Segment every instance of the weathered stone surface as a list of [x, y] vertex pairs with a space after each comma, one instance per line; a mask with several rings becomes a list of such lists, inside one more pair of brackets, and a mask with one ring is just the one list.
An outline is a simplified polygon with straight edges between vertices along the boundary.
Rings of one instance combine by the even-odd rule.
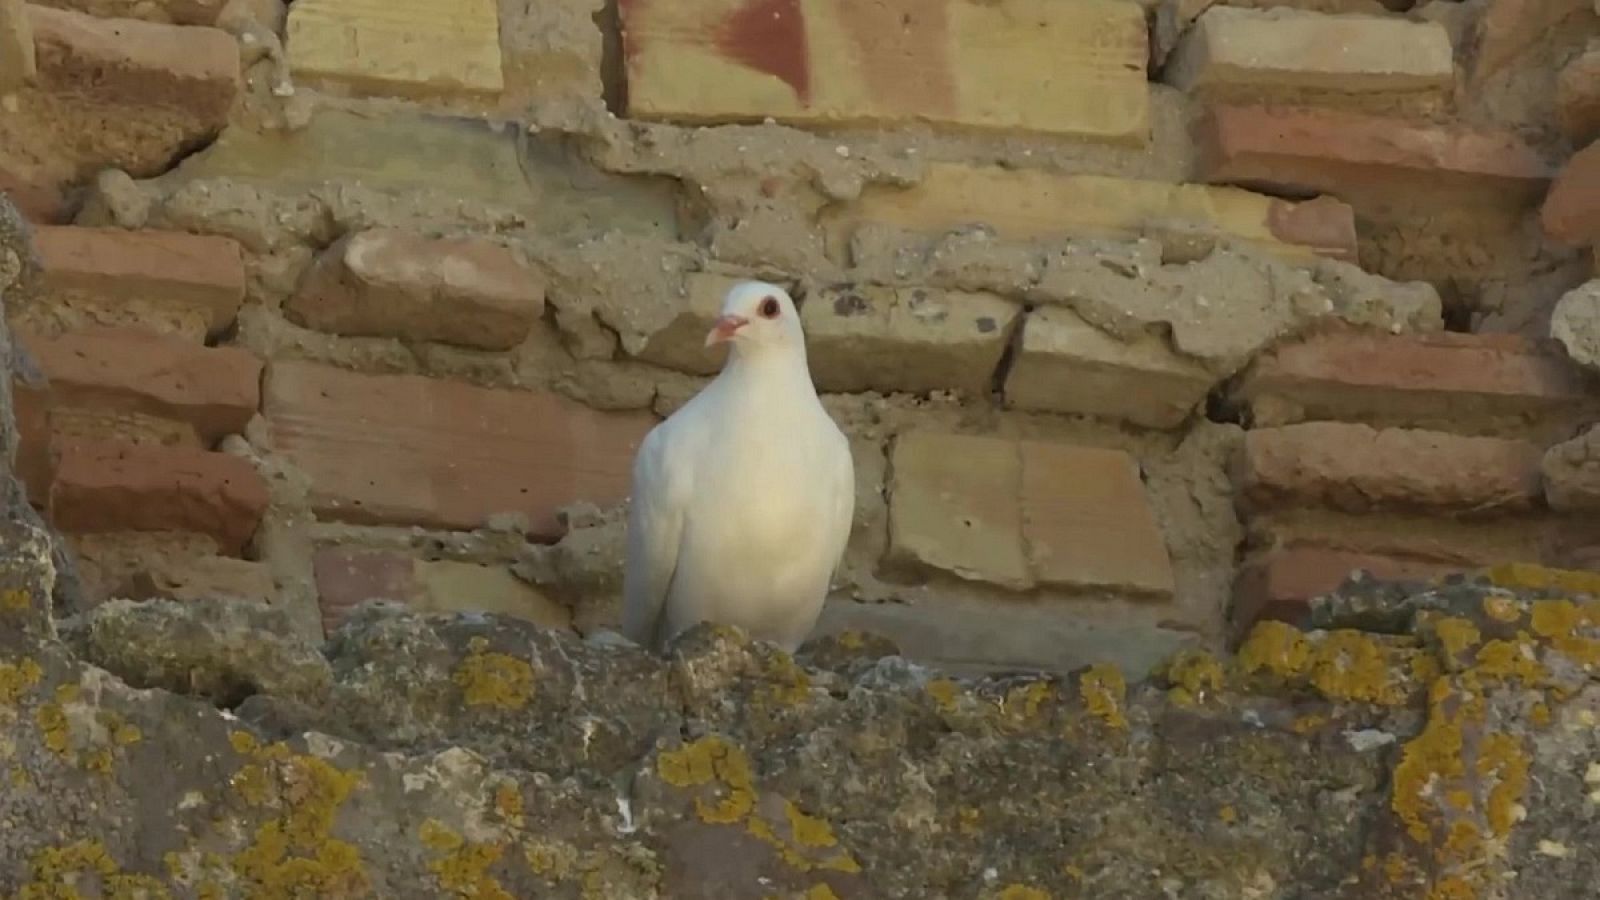
[[1409, 429], [1376, 429], [1360, 424], [1313, 422], [1247, 432], [1234, 476], [1245, 502], [1259, 507], [1303, 502], [1351, 512], [1415, 509], [1452, 511], [1464, 516], [1503, 513], [1531, 508], [1540, 499], [1539, 449], [1526, 441], [1486, 437], [1472, 437]]
[[1233, 636], [1243, 638], [1259, 621], [1271, 619], [1301, 626], [1309, 624], [1312, 598], [1333, 592], [1359, 572], [1384, 581], [1424, 582], [1460, 568], [1434, 562], [1310, 546], [1301, 546], [1275, 550], [1246, 561], [1242, 567], [1235, 588], [1234, 603], [1229, 615]]
[[1593, 417], [1596, 393], [1581, 369], [1561, 357], [1560, 349], [1512, 335], [1440, 333], [1412, 335], [1345, 333], [1324, 334], [1276, 347], [1258, 359], [1234, 389], [1233, 402], [1247, 405], [1254, 425], [1280, 425], [1318, 418], [1469, 432], [1520, 433], [1533, 423], [1553, 423], [1553, 430], [1570, 432], [1569, 423]]
[[[626, 0], [620, 6], [627, 79], [627, 107], [630, 117], [708, 122], [773, 119], [804, 124], [919, 121], [1143, 142], [1148, 137], [1147, 34], [1141, 10], [1115, 0], [1003, 0], [981, 5], [944, 0], [879, 7], [788, 2], [731, 4], [722, 0]], [[1095, 84], [1096, 91], [1065, 91], [1062, 85]]]
[[35, 75], [37, 70], [34, 40], [31, 23], [22, 0], [0, 0], [0, 94], [8, 93], [20, 87]]
[[544, 311], [544, 280], [512, 249], [484, 237], [430, 238], [391, 229], [376, 229], [350, 234], [325, 251], [310, 268], [283, 309], [298, 324], [343, 335], [392, 337], [416, 341], [437, 341], [486, 350], [507, 350], [522, 342]]
[[1557, 106], [1559, 121], [1565, 133], [1577, 145], [1582, 146], [1600, 138], [1600, 40], [1591, 43], [1586, 52], [1570, 61], [1560, 72], [1557, 82]]
[[445, 6], [423, 0], [390, 0], [377, 4], [352, 0], [301, 0], [291, 5], [287, 19], [286, 50], [295, 77], [309, 84], [330, 83], [352, 87], [364, 93], [421, 96], [456, 93], [495, 94], [504, 88], [497, 5], [491, 0], [458, 0]]
[[1595, 141], [1568, 160], [1551, 186], [1540, 213], [1541, 222], [1546, 233], [1552, 238], [1570, 244], [1600, 244], [1600, 141]]
[[665, 303], [670, 311], [661, 316], [662, 324], [649, 335], [636, 357], [641, 360], [692, 374], [710, 375], [720, 371], [728, 352], [725, 346], [705, 347], [705, 338], [718, 314], [727, 292], [742, 279], [711, 273], [692, 273], [685, 278], [680, 293]]
[[1572, 359], [1592, 370], [1600, 371], [1600, 280], [1593, 280], [1562, 295], [1552, 312], [1551, 325], [1551, 336], [1562, 344]]
[[270, 425], [275, 449], [311, 479], [310, 505], [320, 515], [348, 522], [418, 525], [466, 530], [481, 526], [492, 514], [517, 512], [528, 516], [530, 534], [549, 540], [561, 536], [556, 511], [580, 499], [606, 506], [625, 497], [634, 453], [655, 419], [647, 413], [600, 413], [548, 392], [486, 389], [454, 381], [405, 375], [364, 375], [309, 363], [279, 362], [268, 368], [263, 412]]
[[1354, 259], [1355, 233], [1351, 209], [1332, 200], [1297, 204], [1234, 188], [1168, 183], [1094, 175], [1066, 175], [1048, 172], [930, 163], [923, 178], [911, 188], [872, 188], [859, 201], [827, 210], [822, 221], [829, 235], [830, 253], [842, 259], [852, 236], [862, 224], [888, 225], [916, 232], [941, 233], [962, 226], [985, 224], [1004, 240], [1023, 240], [1083, 236], [1127, 239], [1145, 234], [1176, 238], [1206, 235], [1231, 239], [1268, 253], [1303, 262], [1321, 255]]
[[801, 312], [810, 369], [819, 389], [826, 391], [926, 392], [957, 389], [970, 397], [986, 397], [1021, 305], [993, 294], [862, 284], [825, 289], [807, 298]]
[[1405, 99], [1439, 102], [1454, 82], [1454, 59], [1449, 35], [1440, 24], [1366, 15], [1333, 15], [1290, 8], [1250, 9], [1216, 5], [1202, 13], [1177, 47], [1164, 72], [1167, 83], [1203, 97], [1281, 102], [1301, 101], [1382, 104]]
[[889, 491], [890, 560], [900, 564], [915, 563], [971, 580], [986, 581], [1019, 590], [1040, 586], [1169, 598], [1173, 590], [1171, 565], [1162, 534], [1140, 481], [1137, 463], [1123, 452], [1058, 444], [916, 431], [901, 435], [894, 444]]
[[38, 297], [23, 310], [24, 321], [53, 326], [84, 327], [92, 325], [142, 327], [175, 334], [198, 342], [223, 330], [235, 320], [245, 292], [245, 274], [240, 246], [229, 238], [158, 231], [133, 232], [117, 228], [42, 226], [37, 231], [36, 240], [44, 269]]
[[1069, 310], [1046, 307], [1028, 313], [1020, 346], [1005, 383], [1006, 403], [1013, 408], [1120, 419], [1150, 428], [1173, 428], [1183, 423], [1206, 396], [1216, 379], [1201, 364], [1177, 355], [1159, 341], [1148, 339], [1135, 343], [1124, 343], [1094, 327]]
[[[593, 892], [605, 897], [945, 897], [968, 900], [1069, 895], [1091, 882], [1098, 897], [1360, 896], [1391, 900], [1502, 883], [1511, 868], [1538, 881], [1538, 898], [1579, 900], [1595, 882], [1586, 808], [1600, 652], [1600, 611], [1578, 574], [1509, 568], [1483, 580], [1396, 598], [1409, 609], [1394, 635], [1260, 625], [1232, 659], [1183, 652], [1142, 683], [1104, 665], [1065, 677], [952, 678], [873, 652], [867, 639], [842, 635], [814, 645], [833, 668], [807, 666], [729, 630], [703, 626], [680, 638], [667, 661], [493, 617], [432, 619], [368, 609], [333, 637], [324, 665], [305, 647], [205, 607], [110, 605], [92, 619], [101, 636], [149, 634], [149, 640], [112, 641], [83, 661], [49, 637], [18, 631], [0, 605], [0, 707], [18, 777], [1, 796], [0, 886], [9, 892], [212, 884], [224, 897], [295, 893], [420, 898], [463, 891], [494, 897]], [[0, 566], [35, 588], [50, 577], [42, 554], [13, 553]], [[217, 699], [249, 694], [231, 714], [165, 688]]]
[[1546, 500], [1553, 509], [1564, 511], [1589, 511], [1600, 510], [1600, 425], [1570, 440], [1553, 446], [1545, 454], [1541, 465]]

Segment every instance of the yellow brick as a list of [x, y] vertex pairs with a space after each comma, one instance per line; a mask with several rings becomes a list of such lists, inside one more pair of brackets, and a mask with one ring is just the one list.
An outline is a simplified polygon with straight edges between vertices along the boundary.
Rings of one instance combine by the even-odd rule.
[[0, 94], [20, 87], [36, 74], [36, 62], [32, 30], [22, 0], [0, 0]]
[[504, 89], [496, 0], [297, 0], [290, 7], [287, 23], [287, 49], [292, 71], [299, 80], [337, 82], [365, 92], [404, 95], [458, 93], [496, 93]]
[[[1067, 236], [1122, 238], [1150, 235], [1219, 234], [1285, 258], [1303, 260], [1318, 255], [1350, 256], [1354, 251], [1353, 225], [1332, 229], [1349, 234], [1347, 239], [1327, 237], [1327, 229], [1294, 224], [1296, 204], [1237, 188], [1149, 181], [1097, 175], [1074, 175], [931, 163], [922, 182], [910, 188], [879, 187], [866, 192], [859, 202], [829, 212], [824, 218], [831, 253], [842, 255], [855, 228], [864, 223], [889, 225], [915, 232], [940, 232], [963, 225], [987, 224], [1004, 240], [1027, 240]], [[1326, 209], [1334, 219], [1348, 218], [1349, 208], [1334, 203]]]
[[626, 0], [622, 3], [630, 116], [707, 122], [768, 118], [795, 123], [888, 122], [915, 120], [981, 128], [1036, 131], [1140, 143], [1148, 137], [1147, 33], [1141, 7], [1127, 0], [884, 0], [858, 3], [824, 0]]

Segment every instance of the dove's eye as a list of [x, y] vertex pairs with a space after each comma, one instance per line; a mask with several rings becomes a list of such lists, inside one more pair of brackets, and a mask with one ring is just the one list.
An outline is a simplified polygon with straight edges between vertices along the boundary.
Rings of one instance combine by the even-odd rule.
[[769, 319], [774, 319], [779, 315], [780, 309], [779, 303], [775, 298], [768, 296], [761, 301], [759, 308], [759, 312], [762, 317]]

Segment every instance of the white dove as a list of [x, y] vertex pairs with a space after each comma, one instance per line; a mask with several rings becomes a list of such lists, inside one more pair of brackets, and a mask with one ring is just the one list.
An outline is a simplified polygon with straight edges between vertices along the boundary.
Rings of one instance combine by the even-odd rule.
[[658, 425], [644, 439], [634, 462], [627, 534], [622, 631], [632, 642], [658, 651], [677, 634], [703, 621], [739, 626], [755, 639], [769, 641], [792, 653], [813, 629], [850, 534], [854, 504], [854, 471], [848, 441], [821, 405], [809, 372], [799, 315], [789, 293], [768, 282], [741, 282], [728, 291], [705, 346], [730, 343], [730, 354], [718, 376], [687, 404]]

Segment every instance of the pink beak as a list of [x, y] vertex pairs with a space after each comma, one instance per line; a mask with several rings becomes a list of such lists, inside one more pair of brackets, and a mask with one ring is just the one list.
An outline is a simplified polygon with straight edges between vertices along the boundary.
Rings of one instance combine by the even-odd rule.
[[748, 324], [748, 320], [744, 317], [735, 315], [723, 315], [716, 320], [705, 341], [706, 347], [732, 340], [738, 329]]

